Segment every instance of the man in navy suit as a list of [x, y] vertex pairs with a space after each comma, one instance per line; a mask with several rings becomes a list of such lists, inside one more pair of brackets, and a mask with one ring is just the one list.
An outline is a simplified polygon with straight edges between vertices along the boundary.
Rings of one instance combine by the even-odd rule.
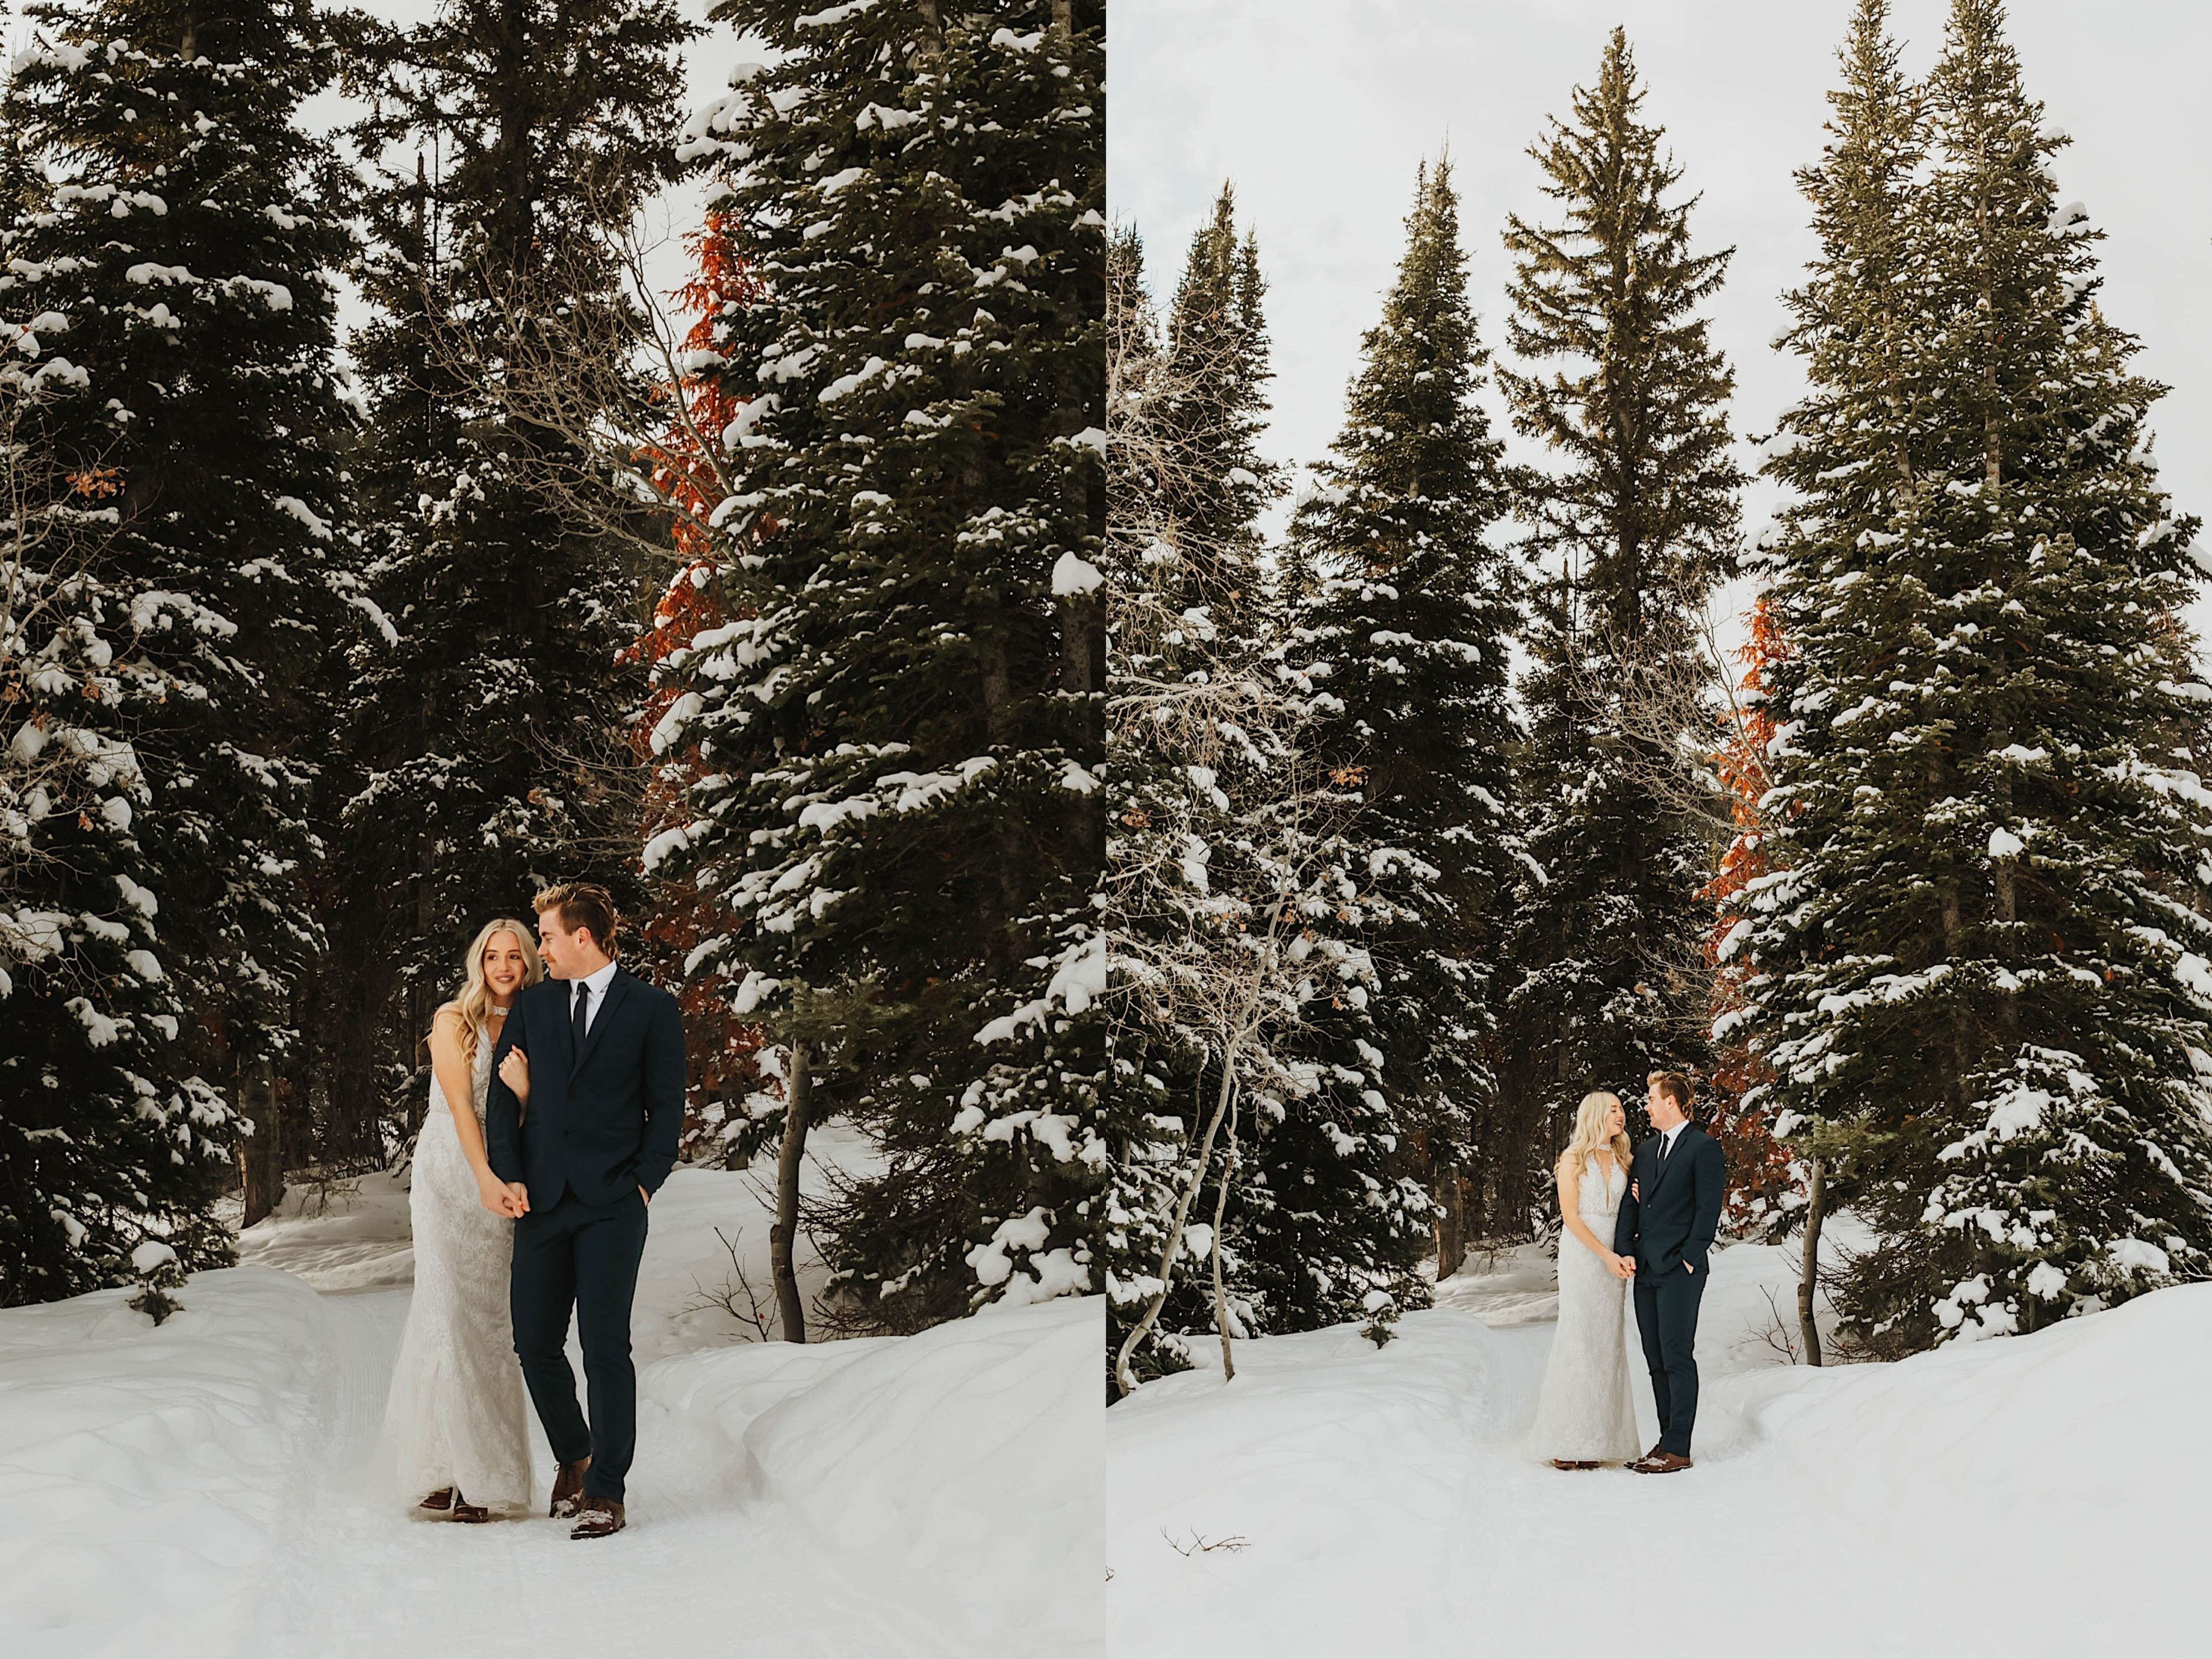
[[[616, 921], [610, 895], [594, 884], [552, 887], [538, 896], [539, 947], [550, 977], [518, 994], [495, 1052], [487, 1103], [487, 1161], [505, 1188], [516, 1224], [509, 1294], [515, 1346], [534, 1405], [557, 1461], [551, 1514], [577, 1518], [573, 1538], [603, 1537], [623, 1528], [625, 1480], [635, 1443], [635, 1378], [630, 1354], [630, 1313], [651, 1197], [670, 1174], [678, 1152], [687, 1063], [680, 1012], [674, 997], [620, 969], [613, 957]], [[573, 1308], [583, 1350], [590, 1408], [587, 1425], [564, 1350]]]
[[1699, 1307], [1725, 1192], [1726, 1161], [1719, 1144], [1688, 1121], [1692, 1085], [1681, 1073], [1659, 1071], [1649, 1077], [1648, 1112], [1656, 1133], [1635, 1151], [1630, 1188], [1619, 1208], [1613, 1248], [1618, 1255], [1634, 1259], [1634, 1301], [1638, 1327], [1652, 1381], [1661, 1432], [1654, 1449], [1628, 1466], [1639, 1473], [1672, 1473], [1692, 1467], [1690, 1449], [1699, 1390], [1694, 1346]]

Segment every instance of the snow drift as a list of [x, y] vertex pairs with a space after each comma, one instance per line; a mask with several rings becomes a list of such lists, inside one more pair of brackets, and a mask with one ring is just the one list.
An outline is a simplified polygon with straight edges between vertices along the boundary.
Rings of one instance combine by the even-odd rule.
[[[0, 1653], [227, 1659], [237, 1655], [542, 1654], [548, 1641], [674, 1655], [772, 1650], [781, 1659], [965, 1659], [1103, 1651], [1097, 1361], [1104, 1337], [1098, 1297], [992, 1310], [912, 1336], [793, 1345], [758, 1341], [724, 1310], [698, 1304], [734, 1272], [715, 1230], [738, 1242], [738, 1264], [765, 1291], [766, 1226], [757, 1186], [741, 1172], [678, 1170], [656, 1198], [636, 1310], [641, 1425], [628, 1530], [580, 1564], [562, 1524], [538, 1518], [471, 1528], [426, 1522], [372, 1500], [366, 1472], [408, 1294], [404, 1188], [377, 1177], [324, 1206], [307, 1195], [244, 1241], [252, 1261], [290, 1263], [349, 1292], [319, 1295], [301, 1276], [258, 1265], [191, 1277], [179, 1312], [158, 1328], [112, 1290], [45, 1307], [0, 1311]], [[533, 1430], [542, 1500], [550, 1457]]]
[[[1236, 1382], [1207, 1369], [1152, 1382], [1108, 1413], [1108, 1624], [1115, 1652], [1276, 1659], [1354, 1651], [1580, 1656], [1615, 1632], [1646, 1656], [1711, 1656], [1774, 1645], [1801, 1656], [2071, 1655], [2192, 1646], [2202, 1486], [2212, 1474], [2212, 1424], [2201, 1402], [2212, 1364], [2212, 1285], [2175, 1288], [2027, 1337], [1947, 1348], [1893, 1364], [1796, 1367], [1765, 1341], [1766, 1291], [1787, 1282], [1786, 1253], [1741, 1246], [1717, 1255], [1698, 1346], [1707, 1379], [1692, 1472], [1660, 1480], [1611, 1469], [1570, 1475], [1545, 1468], [1522, 1446], [1552, 1328], [1528, 1320], [1534, 1295], [1528, 1261], [1510, 1261], [1491, 1287], [1469, 1277], [1446, 1281], [1437, 1309], [1406, 1316], [1398, 1339], [1379, 1352], [1352, 1328], [1238, 1344]], [[1673, 1613], [1656, 1623], [1639, 1617], [1640, 1589], [1663, 1572]], [[1467, 1309], [1495, 1298], [1504, 1316], [1495, 1327]], [[1652, 1431], [1648, 1385], [1638, 1376], [1638, 1420]]]
[[160, 1327], [125, 1305], [131, 1290], [103, 1291], [46, 1306], [0, 1311], [0, 1649], [11, 1654], [230, 1653], [241, 1632], [296, 1464], [309, 1455], [319, 1362], [328, 1346], [328, 1322], [319, 1297], [299, 1281], [258, 1269], [198, 1274], [181, 1294], [185, 1307]]

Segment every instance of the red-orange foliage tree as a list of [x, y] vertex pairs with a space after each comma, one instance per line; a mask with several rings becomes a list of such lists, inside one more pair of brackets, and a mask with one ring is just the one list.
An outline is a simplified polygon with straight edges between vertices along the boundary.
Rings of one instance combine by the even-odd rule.
[[[676, 988], [685, 1017], [692, 1093], [686, 1115], [684, 1153], [687, 1159], [714, 1159], [736, 1166], [750, 1161], [762, 1137], [744, 1103], [762, 1085], [760, 1027], [731, 1013], [726, 999], [708, 984], [687, 985], [686, 958], [699, 942], [727, 926], [718, 905], [687, 878], [648, 876], [654, 901], [641, 930], [637, 955], [659, 983]], [[698, 451], [701, 441], [717, 442], [742, 403], [720, 375], [687, 374], [667, 394], [683, 399], [690, 419], [673, 422], [647, 455], [656, 488], [680, 509], [672, 532], [680, 562], [631, 659], [647, 668], [727, 620], [716, 575], [726, 550], [710, 521], [723, 496], [722, 472]], [[748, 303], [757, 286], [736, 247], [724, 215], [710, 210], [702, 227], [686, 240], [696, 264], [676, 297], [696, 319], [684, 341], [687, 368], [708, 361], [715, 319]], [[641, 844], [683, 823], [687, 788], [702, 770], [695, 744], [655, 749], [654, 736], [677, 693], [655, 684], [632, 727], [630, 743], [639, 765], [648, 769], [643, 798]]]
[[1746, 667], [1726, 721], [1727, 735], [1713, 764], [1729, 793], [1736, 832], [1704, 894], [1717, 908], [1705, 951], [1712, 969], [1714, 1034], [1711, 1107], [1705, 1126], [1723, 1145], [1730, 1173], [1725, 1222], [1732, 1231], [1773, 1231], [1789, 1208], [1784, 1199], [1798, 1188], [1788, 1149], [1773, 1138], [1764, 1108], [1743, 1106], [1743, 1095], [1755, 1080], [1755, 1063], [1742, 1041], [1732, 1035], [1733, 1016], [1743, 1005], [1741, 986], [1747, 969], [1729, 955], [1730, 939], [1740, 925], [1734, 902], [1753, 881], [1771, 872], [1762, 803], [1771, 786], [1765, 756], [1776, 725], [1765, 702], [1770, 670], [1788, 655], [1788, 646], [1764, 595], [1749, 613], [1749, 637], [1735, 653]]

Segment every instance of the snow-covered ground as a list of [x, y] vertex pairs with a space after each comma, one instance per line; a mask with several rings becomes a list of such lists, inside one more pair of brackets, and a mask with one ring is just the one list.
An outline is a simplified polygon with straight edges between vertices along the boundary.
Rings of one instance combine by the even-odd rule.
[[[394, 1513], [371, 1498], [366, 1471], [409, 1294], [404, 1190], [380, 1177], [323, 1203], [306, 1194], [243, 1239], [240, 1267], [191, 1278], [179, 1313], [157, 1330], [116, 1291], [0, 1314], [0, 1653], [94, 1656], [519, 1655], [575, 1650], [882, 1659], [1102, 1652], [1098, 1299], [1070, 1299], [961, 1321], [915, 1337], [792, 1345], [761, 1341], [724, 1311], [695, 1304], [735, 1277], [715, 1228], [737, 1239], [744, 1270], [765, 1297], [767, 1222], [758, 1184], [740, 1173], [679, 1170], [656, 1198], [636, 1310], [641, 1434], [625, 1534], [586, 1547], [545, 1517], [465, 1528]], [[823, 1154], [850, 1154], [833, 1133]], [[551, 1466], [538, 1440], [541, 1489]]]
[[[1626, 1645], [1643, 1656], [2052, 1656], [2193, 1650], [2201, 1640], [2201, 1488], [2212, 1474], [2212, 1419], [2203, 1401], [2212, 1364], [2212, 1285], [2177, 1288], [2027, 1338], [1948, 1348], [1894, 1364], [1793, 1367], [1764, 1334], [1795, 1308], [1791, 1252], [1741, 1245], [1717, 1254], [1700, 1325], [1701, 1405], [1693, 1471], [1666, 1478], [1551, 1470], [1521, 1446], [1552, 1336], [1549, 1264], [1534, 1249], [1458, 1274], [1379, 1352], [1351, 1328], [1238, 1344], [1235, 1382], [1204, 1370], [1152, 1382], [1108, 1413], [1108, 1620], [1113, 1651], [1154, 1658], [1442, 1653], [1536, 1658]], [[1638, 1376], [1639, 1426], [1655, 1434], [1647, 1384]]]

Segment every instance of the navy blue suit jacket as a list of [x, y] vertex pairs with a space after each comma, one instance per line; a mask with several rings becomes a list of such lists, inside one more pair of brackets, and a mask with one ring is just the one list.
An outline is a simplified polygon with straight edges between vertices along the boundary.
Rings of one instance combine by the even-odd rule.
[[1700, 1277], [1709, 1272], [1709, 1252], [1717, 1230], [1725, 1193], [1725, 1158], [1719, 1144], [1692, 1124], [1683, 1127], [1662, 1171], [1657, 1157], [1662, 1138], [1655, 1134], [1636, 1149], [1632, 1167], [1632, 1187], [1620, 1204], [1613, 1248], [1616, 1254], [1635, 1258], [1639, 1278], [1650, 1279], [1676, 1273], [1686, 1262]]
[[[526, 1185], [533, 1209], [550, 1209], [567, 1188], [586, 1205], [609, 1205], [639, 1187], [653, 1193], [665, 1182], [677, 1158], [685, 1095], [686, 1056], [680, 1012], [675, 998], [617, 967], [579, 1052], [572, 1052], [569, 981], [547, 980], [518, 994], [495, 1053], [487, 1101], [487, 1160], [500, 1180]], [[526, 1114], [497, 1070], [510, 1049], [520, 1049], [530, 1060], [530, 1098]]]

